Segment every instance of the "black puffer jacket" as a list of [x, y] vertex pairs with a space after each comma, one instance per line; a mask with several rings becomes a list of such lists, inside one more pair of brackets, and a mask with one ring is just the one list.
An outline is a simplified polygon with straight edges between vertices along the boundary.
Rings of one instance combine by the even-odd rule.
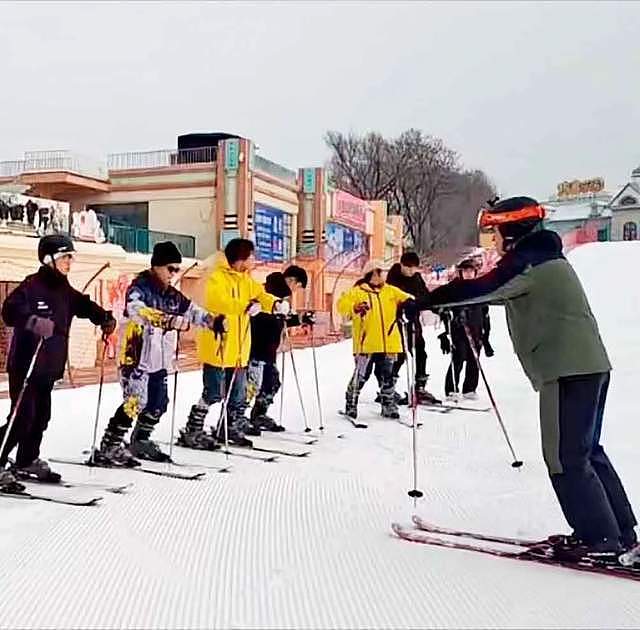
[[[291, 315], [286, 319], [266, 312], [262, 312], [251, 318], [251, 344], [250, 359], [270, 363], [275, 363], [278, 349], [280, 345], [283, 328], [286, 322], [287, 327], [300, 325], [300, 321], [297, 315]], [[275, 272], [268, 275], [264, 284], [266, 292], [281, 299], [291, 296], [291, 292], [282, 273]]]
[[417, 300], [429, 295], [429, 291], [420, 273], [417, 272], [411, 276], [406, 276], [402, 273], [400, 263], [395, 263], [390, 269], [387, 274], [386, 282], [391, 285], [396, 287], [407, 293], [411, 294]]
[[102, 325], [112, 316], [88, 297], [72, 287], [65, 276], [46, 266], [42, 266], [36, 273], [26, 277], [6, 299], [2, 308], [2, 317], [6, 325], [14, 328], [8, 360], [8, 371], [24, 375], [27, 371], [40, 338], [25, 328], [30, 317], [34, 315], [53, 320], [55, 325], [53, 336], [44, 341], [33, 375], [57, 380], [63, 376], [68, 352], [68, 340], [71, 323], [74, 316], [87, 319], [97, 326]]

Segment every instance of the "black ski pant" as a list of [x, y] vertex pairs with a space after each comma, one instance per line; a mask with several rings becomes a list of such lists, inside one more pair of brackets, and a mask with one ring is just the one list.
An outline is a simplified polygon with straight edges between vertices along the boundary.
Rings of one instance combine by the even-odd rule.
[[[39, 457], [41, 443], [51, 415], [51, 394], [55, 380], [49, 377], [32, 375], [27, 385], [10, 434], [4, 452], [0, 454], [0, 464], [4, 466], [11, 451], [17, 446], [16, 467], [26, 467]], [[12, 412], [15, 406], [24, 382], [25, 375], [9, 372], [9, 387]], [[9, 423], [0, 428], [0, 444], [3, 439]]]
[[383, 408], [389, 409], [391, 411], [397, 408], [395, 400], [395, 382], [392, 375], [393, 366], [397, 358], [397, 354], [379, 353], [354, 355], [355, 368], [347, 388], [346, 397], [346, 406], [347, 410], [356, 408], [360, 393], [370, 376], [374, 367], [376, 375], [380, 374], [381, 378], [380, 395]]
[[463, 367], [465, 367], [465, 377], [463, 382], [462, 391], [463, 394], [474, 392], [477, 390], [479, 379], [479, 370], [477, 361], [469, 345], [468, 341], [464, 340], [458, 345], [453, 346], [451, 352], [451, 361], [446, 375], [445, 384], [445, 395], [460, 392], [459, 385], [459, 380]]
[[247, 385], [247, 396], [249, 400], [255, 394], [255, 400], [251, 414], [251, 419], [256, 419], [267, 414], [268, 410], [281, 386], [280, 375], [276, 363], [253, 360], [249, 362]]
[[637, 522], [621, 481], [600, 443], [603, 417], [610, 377], [609, 372], [563, 377], [557, 381], [544, 384], [540, 392], [540, 413], [543, 453], [553, 487], [565, 517], [577, 537], [590, 545], [605, 539], [615, 539], [628, 537]]

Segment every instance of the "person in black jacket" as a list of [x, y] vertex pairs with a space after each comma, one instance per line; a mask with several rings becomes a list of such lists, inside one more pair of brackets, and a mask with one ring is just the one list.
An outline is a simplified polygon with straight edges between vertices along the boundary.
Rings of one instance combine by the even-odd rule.
[[[287, 318], [263, 312], [259, 313], [251, 319], [251, 348], [248, 375], [247, 396], [249, 400], [256, 396], [249, 420], [255, 429], [278, 432], [286, 430], [267, 415], [268, 410], [281, 386], [280, 376], [276, 362], [277, 351], [281, 343], [284, 326], [314, 325], [315, 321], [313, 312], [306, 311], [300, 316], [291, 312]], [[267, 292], [282, 299], [289, 298], [296, 288], [306, 288], [307, 280], [306, 272], [302, 268], [292, 265], [282, 273], [276, 272], [268, 275], [264, 286]]]
[[[429, 291], [419, 271], [420, 260], [418, 254], [414, 252], [404, 252], [401, 257], [400, 262], [393, 265], [387, 274], [386, 282], [394, 286], [418, 299], [424, 299], [429, 295]], [[419, 403], [431, 404], [439, 402], [437, 398], [426, 389], [427, 380], [426, 365], [427, 358], [425, 342], [421, 323], [418, 316], [409, 323], [409, 337], [406, 341], [408, 351], [413, 354], [413, 348], [415, 340], [415, 359], [416, 363], [415, 380], [415, 391]], [[400, 372], [405, 361], [405, 354], [399, 354], [393, 368], [393, 373], [395, 381], [399, 379]]]
[[[465, 365], [465, 376], [461, 393], [464, 398], [471, 399], [477, 399], [476, 391], [479, 380], [479, 367], [467, 336], [466, 325], [477, 353], [483, 348], [487, 357], [491, 357], [494, 353], [489, 341], [490, 328], [489, 307], [485, 305], [473, 305], [466, 307], [461, 307], [443, 311], [440, 316], [446, 330], [438, 336], [443, 354], [451, 354], [451, 360], [445, 381], [445, 395], [449, 398], [457, 401], [459, 394], [459, 380], [462, 369]], [[471, 259], [465, 259], [457, 267], [459, 278], [463, 280], [471, 280], [477, 277], [477, 267]]]
[[[26, 277], [6, 299], [2, 308], [2, 316], [6, 325], [14, 328], [7, 365], [12, 411], [22, 389], [31, 361], [41, 339], [42, 343], [4, 451], [0, 455], [0, 470], [4, 469], [9, 453], [18, 445], [14, 469], [18, 477], [33, 477], [52, 482], [60, 482], [60, 475], [51, 471], [46, 461], [39, 459], [41, 442], [51, 415], [51, 394], [54, 382], [62, 378], [67, 358], [69, 332], [73, 317], [88, 319], [95, 325], [102, 328], [103, 335], [107, 336], [115, 330], [116, 322], [112, 315], [70, 285], [67, 278], [73, 258], [74, 248], [72, 241], [64, 235], [48, 235], [39, 240], [38, 256], [42, 265], [36, 273]], [[0, 441], [7, 429], [7, 424], [0, 429]]]

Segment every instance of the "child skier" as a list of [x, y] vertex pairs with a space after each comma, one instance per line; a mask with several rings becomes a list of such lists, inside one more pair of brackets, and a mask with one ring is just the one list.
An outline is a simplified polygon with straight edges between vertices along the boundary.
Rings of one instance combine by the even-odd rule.
[[[451, 360], [445, 381], [445, 394], [450, 400], [457, 401], [459, 397], [459, 380], [462, 369], [465, 365], [465, 376], [462, 389], [462, 397], [473, 400], [478, 398], [476, 391], [479, 379], [479, 369], [475, 354], [479, 354], [483, 347], [487, 357], [492, 357], [494, 353], [489, 341], [490, 328], [489, 307], [485, 305], [471, 305], [466, 307], [454, 308], [449, 311], [443, 311], [440, 316], [446, 330], [438, 336], [443, 354], [451, 354]], [[460, 280], [470, 280], [477, 277], [477, 268], [473, 261], [468, 258], [458, 264], [457, 269]], [[467, 334], [468, 329], [474, 348], [470, 346]]]
[[494, 270], [474, 280], [456, 280], [435, 290], [419, 308], [440, 308], [475, 303], [505, 304], [509, 332], [517, 355], [534, 388], [540, 395], [540, 419], [543, 453], [554, 491], [567, 521], [573, 529], [573, 535], [558, 539], [555, 549], [559, 557], [576, 560], [586, 557], [599, 559], [614, 558], [624, 549], [636, 544], [636, 519], [621, 481], [600, 443], [600, 439], [611, 366], [594, 318], [580, 281], [563, 254], [561, 240], [555, 232], [543, 229], [544, 208], [529, 197], [514, 197], [490, 204], [490, 208], [480, 211], [479, 222], [480, 228], [493, 228], [496, 248], [502, 257]]
[[[121, 348], [119, 360], [119, 373], [124, 400], [110, 420], [98, 449], [94, 453], [93, 463], [97, 465], [137, 466], [140, 462], [136, 458], [155, 461], [170, 461], [168, 457], [151, 438], [151, 433], [168, 407], [167, 375], [178, 368], [174, 363], [178, 332], [187, 330], [192, 325], [209, 330], [213, 336], [223, 334], [225, 325], [224, 316], [216, 315], [201, 308], [171, 285], [171, 281], [179, 272], [183, 256], [173, 242], [158, 242], [154, 247], [150, 268], [137, 276], [127, 290], [124, 317], [121, 323]], [[135, 420], [129, 448], [124, 447], [123, 438]]]
[[397, 315], [398, 308], [408, 300], [412, 300], [412, 296], [391, 285], [384, 283], [382, 265], [376, 262], [372, 262], [365, 266], [363, 278], [352, 288], [341, 295], [337, 305], [339, 313], [344, 317], [353, 319], [353, 351], [355, 362], [355, 369], [347, 389], [345, 413], [353, 419], [357, 419], [357, 406], [359, 395], [370, 374], [370, 365], [375, 363], [381, 384], [380, 393], [381, 412], [384, 417], [395, 419], [399, 418], [395, 393], [393, 365], [402, 349], [402, 342]]
[[[6, 299], [1, 310], [5, 324], [14, 328], [8, 360], [11, 407], [13, 411], [38, 344], [42, 342], [3, 453], [0, 453], [0, 486], [12, 484], [16, 480], [12, 473], [4, 469], [9, 453], [18, 445], [14, 471], [17, 477], [26, 479], [34, 477], [42, 481], [58, 483], [62, 477], [51, 470], [47, 462], [39, 458], [41, 442], [51, 416], [51, 394], [55, 381], [63, 377], [68, 351], [68, 337], [73, 317], [88, 319], [95, 325], [101, 327], [104, 336], [108, 336], [115, 330], [116, 322], [110, 313], [71, 286], [67, 277], [70, 271], [75, 250], [73, 243], [68, 237], [61, 235], [51, 235], [41, 238], [38, 247], [38, 258], [42, 265], [36, 273], [26, 277]], [[7, 425], [0, 429], [0, 442], [4, 439]], [[18, 484], [13, 486], [14, 490], [25, 487]]]
[[259, 435], [259, 430], [255, 429], [244, 415], [247, 404], [246, 383], [246, 370], [249, 360], [251, 341], [250, 318], [263, 310], [286, 316], [290, 310], [287, 302], [267, 293], [262, 285], [250, 276], [254, 246], [251, 240], [239, 238], [229, 242], [207, 282], [205, 300], [205, 307], [228, 316], [228, 331], [221, 337], [216, 337], [211, 331], [203, 331], [198, 338], [198, 353], [203, 366], [203, 390], [200, 400], [192, 406], [186, 425], [180, 432], [179, 444], [193, 448], [216, 448], [217, 427], [214, 427], [208, 445], [195, 437], [203, 433], [204, 422], [210, 406], [225, 399], [226, 390], [231, 387], [227, 409], [228, 441], [239, 446], [251, 447], [252, 443], [244, 434]]
[[[418, 299], [428, 295], [429, 291], [419, 271], [420, 259], [416, 252], [409, 251], [403, 253], [399, 262], [394, 264], [390, 269], [386, 278], [387, 284], [394, 286]], [[440, 402], [435, 396], [426, 389], [428, 377], [426, 370], [427, 355], [422, 325], [418, 316], [414, 321], [408, 323], [407, 348], [408, 352], [415, 355], [416, 370], [415, 375], [415, 393], [419, 403], [432, 404]], [[401, 353], [394, 365], [394, 379], [398, 379], [405, 360], [405, 354]], [[401, 401], [398, 396], [400, 404], [408, 404], [407, 398]]]
[[[310, 311], [305, 311], [300, 317], [292, 312], [285, 318], [264, 312], [259, 313], [251, 319], [251, 349], [248, 373], [247, 396], [248, 401], [256, 397], [249, 419], [254, 429], [279, 432], [286, 430], [267, 415], [268, 410], [281, 386], [280, 377], [276, 362], [277, 351], [281, 343], [284, 326], [314, 325], [314, 314]], [[266, 292], [281, 299], [289, 298], [294, 290], [307, 287], [307, 274], [302, 268], [291, 265], [283, 273], [275, 272], [268, 275], [264, 287]]]

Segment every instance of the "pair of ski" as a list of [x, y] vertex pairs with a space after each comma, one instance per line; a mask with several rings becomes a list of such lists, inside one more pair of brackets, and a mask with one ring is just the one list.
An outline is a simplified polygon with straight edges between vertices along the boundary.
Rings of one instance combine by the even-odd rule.
[[[625, 564], [606, 564], [585, 558], [579, 561], [571, 561], [552, 556], [552, 546], [549, 540], [534, 540], [490, 535], [441, 527], [428, 522], [417, 516], [413, 516], [414, 528], [406, 527], [397, 523], [392, 523], [392, 529], [397, 536], [405, 540], [435, 546], [475, 552], [493, 556], [560, 567], [585, 572], [601, 574], [634, 580], [640, 580], [640, 547], [620, 557], [620, 562]], [[497, 549], [479, 543], [489, 543], [512, 546], [514, 550]], [[623, 566], [635, 563], [639, 566]]]
[[[63, 480], [57, 483], [44, 481], [33, 478], [19, 479], [28, 488], [22, 492], [0, 492], [0, 496], [22, 499], [39, 500], [62, 504], [80, 506], [93, 506], [102, 500], [103, 496], [83, 496], [73, 491], [80, 489], [96, 489], [115, 494], [121, 494], [132, 487], [132, 483], [118, 485], [95, 482], [68, 482]], [[40, 490], [31, 490], [37, 486], [48, 486], [62, 489], [50, 493]]]

